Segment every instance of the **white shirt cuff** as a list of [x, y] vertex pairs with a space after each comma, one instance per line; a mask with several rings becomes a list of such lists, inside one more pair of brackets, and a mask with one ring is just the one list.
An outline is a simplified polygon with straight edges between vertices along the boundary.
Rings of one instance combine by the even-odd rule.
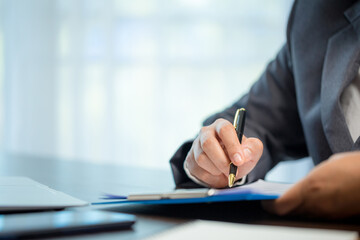
[[[194, 182], [200, 185], [205, 187], [209, 187], [209, 185], [208, 185], [195, 177], [195, 176], [192, 175], [187, 167], [186, 161], [184, 161], [183, 167], [185, 172], [190, 179]], [[234, 186], [239, 186], [244, 185], [246, 181], [247, 175], [244, 176], [244, 177], [238, 180], [234, 183]]]

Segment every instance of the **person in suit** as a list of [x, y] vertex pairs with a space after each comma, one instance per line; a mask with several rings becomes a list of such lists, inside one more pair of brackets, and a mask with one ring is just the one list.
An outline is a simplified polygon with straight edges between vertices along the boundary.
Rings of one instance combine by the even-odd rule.
[[[280, 198], [272, 202], [264, 202], [264, 208], [279, 215], [294, 214], [332, 218], [342, 218], [360, 214], [360, 137], [360, 1], [346, 0], [301, 0], [294, 3], [288, 22], [286, 43], [281, 49], [274, 60], [270, 62], [261, 77], [251, 88], [249, 92], [228, 108], [206, 119], [196, 139], [183, 144], [170, 160], [176, 187], [189, 187], [204, 186], [221, 188], [226, 187], [230, 161], [238, 166], [237, 179], [238, 184], [249, 183], [265, 177], [266, 173], [280, 161], [310, 156], [316, 166], [303, 180], [297, 183]], [[241, 107], [247, 108], [247, 116], [244, 139], [240, 146], [232, 123], [236, 109]]]

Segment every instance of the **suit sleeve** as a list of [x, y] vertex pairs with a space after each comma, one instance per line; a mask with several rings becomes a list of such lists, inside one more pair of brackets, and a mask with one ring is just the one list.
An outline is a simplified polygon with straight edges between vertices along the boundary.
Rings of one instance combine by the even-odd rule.
[[[257, 82], [251, 87], [250, 91], [231, 106], [223, 111], [213, 115], [204, 121], [204, 125], [209, 125], [219, 118], [223, 118], [232, 122], [237, 108], [243, 107], [247, 109], [247, 116], [245, 130], [245, 136], [258, 138], [264, 143], [264, 151], [262, 156], [255, 168], [248, 174], [247, 182], [252, 182], [265, 177], [266, 173], [280, 161], [302, 158], [308, 155], [303, 130], [298, 111], [295, 86], [293, 76], [289, 44], [285, 44], [281, 49], [274, 60], [269, 63], [266, 69]], [[191, 146], [191, 141], [183, 144], [170, 161], [174, 175], [175, 183], [179, 186], [184, 184], [191, 185], [191, 180], [187, 178], [182, 166], [186, 156]], [[289, 19], [288, 34], [289, 30], [290, 21]]]

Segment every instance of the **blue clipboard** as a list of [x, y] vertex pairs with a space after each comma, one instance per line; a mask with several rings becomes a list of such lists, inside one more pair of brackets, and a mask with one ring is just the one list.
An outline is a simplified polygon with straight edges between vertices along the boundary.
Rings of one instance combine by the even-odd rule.
[[102, 197], [103, 201], [91, 203], [94, 205], [107, 204], [186, 204], [201, 203], [224, 202], [238, 201], [261, 200], [268, 200], [275, 199], [282, 195], [286, 190], [290, 188], [293, 184], [278, 183], [268, 182], [261, 180], [256, 181], [256, 182], [246, 185], [234, 188], [226, 189], [194, 189], [175, 191], [163, 193], [145, 194], [132, 194], [127, 196], [108, 194]]

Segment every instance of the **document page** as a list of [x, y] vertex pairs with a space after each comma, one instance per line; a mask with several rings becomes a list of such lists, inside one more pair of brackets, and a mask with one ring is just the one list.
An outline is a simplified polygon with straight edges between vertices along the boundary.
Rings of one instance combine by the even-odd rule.
[[151, 237], [146, 240], [166, 240], [170, 239], [174, 240], [195, 239], [217, 240], [222, 239], [240, 239], [263, 240], [263, 239], [270, 240], [350, 240], [358, 240], [358, 232], [334, 230], [313, 229], [301, 228], [255, 225], [231, 223], [197, 220], [180, 226]]
[[231, 195], [239, 193], [256, 193], [266, 195], [281, 195], [290, 188], [293, 184], [269, 182], [263, 180], [259, 180], [255, 182], [245, 185], [238, 187], [226, 189], [212, 190], [215, 192], [210, 192], [210, 194], [217, 195]]

